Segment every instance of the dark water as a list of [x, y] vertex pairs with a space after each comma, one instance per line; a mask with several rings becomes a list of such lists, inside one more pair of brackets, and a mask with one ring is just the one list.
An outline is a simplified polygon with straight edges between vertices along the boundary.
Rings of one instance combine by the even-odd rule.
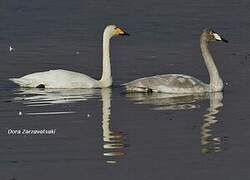
[[[250, 153], [250, 125], [249, 116], [250, 98], [248, 94], [250, 90], [249, 76], [250, 72], [250, 21], [250, 1], [207, 1], [203, 0], [188, 2], [183, 0], [173, 1], [148, 0], [122, 1], [106, 1], [26, 0], [2, 0], [0, 4], [0, 52], [1, 56], [0, 73], [0, 174], [2, 180], [53, 179], [150, 179], [249, 179]], [[210, 46], [226, 86], [224, 93], [208, 94], [197, 96], [174, 97], [164, 94], [145, 95], [141, 94], [126, 95], [122, 93], [119, 84], [144, 76], [166, 73], [183, 73], [193, 75], [204, 81], [208, 82], [208, 75], [200, 54], [199, 43], [199, 35], [204, 27], [211, 27], [229, 40], [229, 44], [218, 43]], [[112, 39], [111, 56], [114, 88], [94, 90], [54, 90], [20, 89], [6, 79], [13, 77], [17, 77], [34, 72], [60, 68], [84, 73], [96, 78], [101, 77], [101, 47], [102, 31], [107, 24], [117, 24], [132, 34], [129, 38], [120, 37]], [[8, 129], [57, 129], [54, 135], [8, 135]], [[15, 51], [9, 52], [9, 46], [13, 47]]]

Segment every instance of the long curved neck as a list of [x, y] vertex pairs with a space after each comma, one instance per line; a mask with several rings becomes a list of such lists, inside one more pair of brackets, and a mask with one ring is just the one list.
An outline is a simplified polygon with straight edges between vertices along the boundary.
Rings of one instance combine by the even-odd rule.
[[209, 74], [210, 79], [210, 83], [209, 85], [210, 91], [221, 91], [223, 88], [223, 82], [220, 76], [217, 68], [215, 64], [212, 56], [208, 48], [208, 43], [203, 35], [201, 35], [200, 43], [202, 54], [203, 57]]
[[110, 36], [107, 32], [104, 32], [103, 37], [103, 70], [101, 80], [99, 81], [101, 85], [101, 87], [110, 87], [112, 84], [111, 67], [110, 58], [110, 49], [109, 51], [110, 41], [111, 37]]

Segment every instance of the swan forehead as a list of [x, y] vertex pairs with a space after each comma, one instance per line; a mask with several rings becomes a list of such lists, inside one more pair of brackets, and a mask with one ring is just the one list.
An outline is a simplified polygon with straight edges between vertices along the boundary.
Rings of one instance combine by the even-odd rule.
[[107, 28], [111, 29], [115, 29], [116, 27], [116, 25], [108, 25]]
[[116, 26], [114, 25], [109, 25], [105, 28], [105, 32], [113, 32], [116, 28]]
[[216, 40], [222, 40], [219, 34], [215, 33], [213, 33], [214, 36]]

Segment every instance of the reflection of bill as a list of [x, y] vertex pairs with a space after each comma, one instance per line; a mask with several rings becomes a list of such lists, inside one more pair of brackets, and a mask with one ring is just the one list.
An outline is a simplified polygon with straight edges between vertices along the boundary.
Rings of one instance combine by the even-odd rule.
[[202, 147], [201, 152], [204, 153], [209, 153], [220, 152], [222, 149], [221, 145], [222, 141], [222, 138], [218, 136], [214, 135], [214, 133], [211, 127], [219, 121], [216, 118], [216, 116], [219, 112], [219, 108], [223, 106], [222, 102], [223, 96], [224, 95], [220, 92], [217, 93], [211, 93], [210, 96], [210, 105], [208, 109], [207, 108], [207, 112], [204, 116], [204, 122], [202, 126], [201, 127], [201, 143]]
[[103, 103], [103, 118], [102, 122], [103, 136], [103, 147], [104, 151], [103, 154], [106, 160], [106, 163], [117, 163], [119, 157], [124, 155], [125, 153], [124, 154], [125, 142], [124, 144], [125, 139], [124, 134], [121, 132], [112, 131], [110, 128], [110, 117], [111, 111], [110, 113], [111, 103], [111, 90], [110, 88], [106, 88], [101, 90], [102, 99]]

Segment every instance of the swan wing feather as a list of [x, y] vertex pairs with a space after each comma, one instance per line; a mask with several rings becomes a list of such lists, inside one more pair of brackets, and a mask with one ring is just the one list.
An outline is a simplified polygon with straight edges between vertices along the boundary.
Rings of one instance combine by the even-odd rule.
[[138, 79], [122, 85], [126, 86], [126, 90], [131, 92], [136, 91], [142, 91], [143, 89], [148, 92], [150, 90], [154, 92], [178, 93], [192, 93], [195, 91], [199, 92], [200, 91], [204, 91], [204, 90], [209, 85], [207, 85], [201, 81], [194, 77], [181, 74], [167, 74], [163, 75], [159, 75], [148, 77]]
[[49, 71], [33, 73], [22, 77], [20, 78], [13, 78], [9, 79], [11, 80], [22, 87], [36, 87], [42, 84], [43, 85], [47, 88], [97, 88], [98, 86], [98, 81], [86, 75], [81, 73], [64, 70], [59, 69], [57, 70], [49, 70]]

